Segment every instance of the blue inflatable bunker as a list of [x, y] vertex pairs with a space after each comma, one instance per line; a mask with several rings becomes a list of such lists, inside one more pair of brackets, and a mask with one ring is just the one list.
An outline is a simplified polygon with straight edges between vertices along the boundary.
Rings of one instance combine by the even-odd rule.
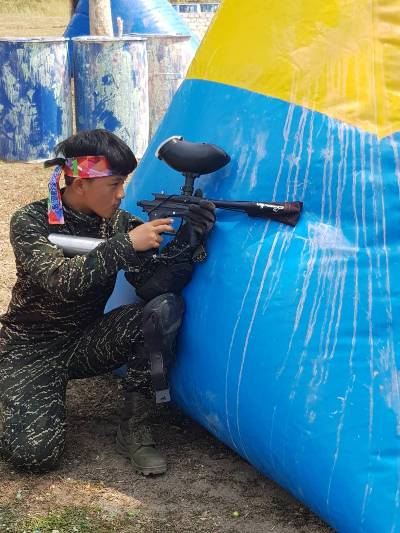
[[225, 169], [197, 181], [209, 198], [272, 201], [299, 200], [305, 203], [300, 221], [295, 228], [222, 210], [208, 243], [209, 259], [197, 268], [193, 281], [185, 292], [187, 310], [180, 338], [178, 359], [171, 375], [174, 399], [187, 413], [267, 475], [279, 483], [340, 532], [396, 533], [400, 531], [400, 405], [399, 382], [400, 331], [400, 98], [398, 83], [400, 48], [396, 9], [381, 0], [319, 0], [278, 2], [225, 0], [164, 120], [130, 184], [125, 207], [141, 216], [135, 201], [151, 197], [152, 192], [178, 193], [183, 178], [154, 157], [155, 148], [171, 135], [182, 135], [186, 140], [211, 142], [225, 149], [233, 159]]
[[[124, 34], [137, 33], [154, 34], [152, 33], [190, 35], [193, 50], [196, 50], [199, 42], [196, 36], [194, 36], [179, 14], [170, 4], [167, 0], [111, 0], [112, 17], [115, 36], [118, 32], [117, 21], [118, 17], [122, 18], [124, 26]], [[80, 0], [77, 6], [74, 14], [65, 32], [65, 37], [72, 37], [90, 35], [89, 20], [89, 0]]]

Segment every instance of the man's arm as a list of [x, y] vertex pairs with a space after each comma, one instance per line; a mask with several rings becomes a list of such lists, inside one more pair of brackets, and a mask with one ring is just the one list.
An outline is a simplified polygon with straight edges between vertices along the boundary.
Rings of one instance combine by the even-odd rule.
[[127, 233], [119, 233], [100, 245], [90, 253], [69, 258], [64, 257], [62, 250], [48, 241], [47, 234], [47, 228], [28, 213], [18, 210], [11, 219], [10, 238], [18, 266], [24, 271], [28, 273], [31, 279], [49, 293], [66, 301], [77, 296], [82, 296], [93, 287], [99, 284], [105, 279], [116, 274], [121, 269], [128, 270], [138, 268], [141, 264], [141, 259], [135, 251]]

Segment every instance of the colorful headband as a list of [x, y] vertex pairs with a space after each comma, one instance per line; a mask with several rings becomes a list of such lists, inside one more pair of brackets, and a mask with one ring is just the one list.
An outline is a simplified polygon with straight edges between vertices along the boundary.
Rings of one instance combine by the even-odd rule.
[[48, 220], [49, 224], [64, 224], [64, 215], [60, 187], [59, 183], [62, 171], [66, 177], [88, 179], [118, 175], [118, 172], [112, 170], [106, 156], [85, 156], [75, 158], [67, 158], [62, 165], [57, 165], [49, 181], [48, 214]]

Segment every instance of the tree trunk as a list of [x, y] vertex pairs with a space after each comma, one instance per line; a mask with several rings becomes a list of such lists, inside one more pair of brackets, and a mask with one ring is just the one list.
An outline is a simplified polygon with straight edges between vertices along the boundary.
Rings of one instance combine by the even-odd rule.
[[112, 21], [111, 8], [110, 0], [90, 0], [89, 5], [90, 31], [90, 35], [99, 35], [114, 36]]

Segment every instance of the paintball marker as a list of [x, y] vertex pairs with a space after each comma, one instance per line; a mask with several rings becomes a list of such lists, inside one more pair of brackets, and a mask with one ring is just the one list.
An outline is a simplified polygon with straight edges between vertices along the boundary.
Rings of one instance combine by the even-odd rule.
[[[174, 136], [169, 138], [160, 145], [156, 152], [156, 157], [164, 161], [172, 168], [182, 173], [185, 178], [185, 182], [181, 189], [182, 195], [167, 195], [153, 192], [154, 200], [143, 200], [136, 203], [148, 214], [150, 220], [161, 218], [178, 217], [185, 218], [191, 204], [199, 204], [203, 199], [203, 193], [200, 189], [194, 190], [194, 182], [197, 177], [219, 170], [229, 163], [230, 157], [224, 150], [212, 144], [189, 142], [178, 136]], [[299, 201], [278, 203], [274, 202], [264, 202], [234, 201], [209, 199], [217, 208], [244, 212], [249, 216], [270, 219], [292, 226], [297, 224], [303, 204]], [[61, 234], [49, 234], [49, 240], [63, 249], [65, 255], [69, 257], [90, 252], [105, 240], [86, 237], [79, 237]]]
[[[189, 209], [189, 204], [198, 204], [204, 199], [202, 190], [197, 188], [194, 192], [194, 180], [201, 175], [210, 173], [220, 169], [229, 163], [230, 157], [224, 150], [212, 144], [204, 143], [196, 143], [185, 141], [183, 137], [173, 136], [162, 143], [157, 150], [155, 156], [167, 163], [172, 168], [182, 173], [185, 178], [185, 182], [181, 189], [182, 193], [178, 195], [167, 195], [153, 192], [154, 200], [142, 200], [136, 203], [142, 210], [148, 214], [150, 220], [161, 218], [178, 217], [185, 219]], [[259, 202], [218, 200], [206, 198], [218, 208], [222, 209], [245, 212], [248, 216], [270, 219], [292, 226], [297, 224], [303, 204], [299, 201], [278, 203], [274, 202]]]

